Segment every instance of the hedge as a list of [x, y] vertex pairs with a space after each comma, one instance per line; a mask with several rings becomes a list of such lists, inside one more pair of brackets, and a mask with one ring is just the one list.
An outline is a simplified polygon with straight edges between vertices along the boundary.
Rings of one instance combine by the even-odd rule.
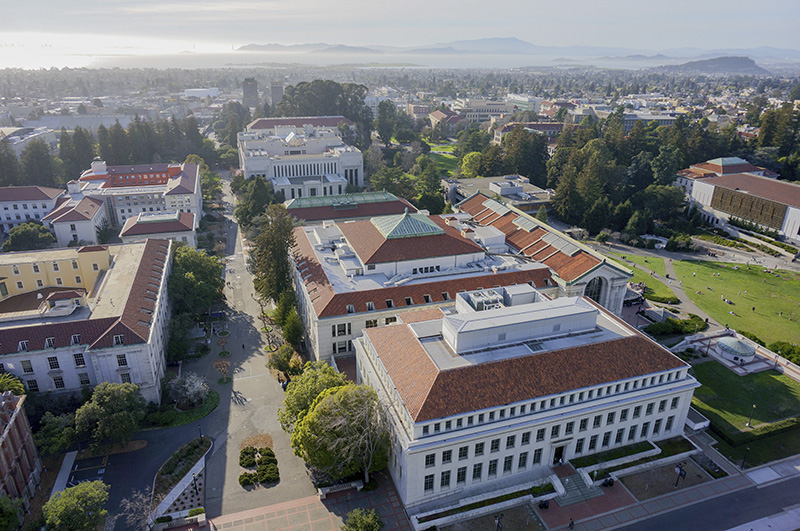
[[716, 423], [712, 422], [710, 427], [712, 431], [718, 435], [731, 446], [738, 446], [749, 443], [755, 440], [769, 436], [775, 435], [800, 428], [800, 417], [793, 417], [751, 429], [745, 432], [741, 431], [731, 432], [723, 429]]

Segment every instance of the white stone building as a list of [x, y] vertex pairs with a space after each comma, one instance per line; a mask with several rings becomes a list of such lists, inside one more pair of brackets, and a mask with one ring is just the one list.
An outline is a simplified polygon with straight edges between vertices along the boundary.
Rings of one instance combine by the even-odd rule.
[[124, 244], [151, 239], [161, 239], [181, 242], [193, 248], [197, 248], [194, 217], [194, 213], [182, 212], [146, 212], [127, 219], [119, 235]]
[[0, 140], [7, 139], [17, 157], [20, 158], [23, 152], [30, 142], [37, 140], [43, 141], [47, 146], [51, 153], [55, 154], [58, 150], [58, 144], [55, 132], [52, 128], [45, 127], [3, 127], [0, 130]]
[[240, 165], [246, 178], [262, 176], [271, 181], [275, 192], [283, 193], [286, 201], [296, 198], [345, 194], [348, 185], [364, 187], [363, 157], [358, 149], [345, 143], [338, 128], [318, 127], [308, 124], [299, 127], [291, 124], [276, 124], [270, 128], [246, 131], [238, 134]]
[[41, 221], [55, 206], [57, 201], [65, 192], [60, 189], [36, 186], [14, 186], [0, 188], [0, 232], [8, 233], [13, 228], [28, 221]]
[[161, 382], [165, 369], [165, 350], [169, 313], [166, 287], [171, 264], [171, 243], [164, 240], [148, 240], [147, 242], [113, 246], [98, 246], [5, 254], [0, 269], [0, 323], [0, 370], [18, 376], [30, 391], [75, 392], [86, 386], [94, 386], [101, 382], [136, 383], [147, 401], [160, 402]]
[[352, 355], [352, 340], [360, 335], [362, 330], [394, 323], [398, 313], [414, 309], [452, 306], [459, 291], [511, 284], [531, 284], [547, 292], [558, 291], [549, 269], [544, 265], [517, 258], [488, 255], [486, 249], [505, 251], [503, 234], [494, 228], [465, 226], [454, 216], [430, 216], [407, 213], [354, 221], [326, 222], [320, 225], [308, 225], [295, 228], [296, 246], [293, 250], [294, 280], [299, 309], [306, 333], [305, 341], [314, 358], [327, 361], [332, 355]]
[[389, 415], [391, 426], [391, 453], [388, 466], [401, 500], [411, 513], [456, 503], [460, 499], [489, 491], [531, 484], [550, 475], [552, 465], [645, 440], [658, 440], [681, 435], [697, 380], [688, 374], [688, 365], [587, 298], [548, 299], [526, 284], [459, 294], [453, 313], [437, 311], [411, 312], [398, 315], [400, 321], [390, 326], [369, 329], [354, 342], [359, 381], [375, 388]]
[[78, 244], [85, 245], [98, 244], [98, 231], [109, 224], [105, 203], [99, 199], [84, 196], [77, 181], [70, 181], [67, 185], [67, 193], [58, 199], [55, 206], [42, 220], [55, 234], [58, 246], [65, 247]]

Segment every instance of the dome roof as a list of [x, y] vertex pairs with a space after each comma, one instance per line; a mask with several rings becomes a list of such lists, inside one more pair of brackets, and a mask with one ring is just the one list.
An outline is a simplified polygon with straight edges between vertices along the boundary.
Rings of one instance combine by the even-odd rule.
[[753, 356], [755, 353], [755, 348], [748, 344], [734, 337], [725, 337], [718, 340], [717, 345], [720, 349], [727, 353], [742, 357], [743, 356]]

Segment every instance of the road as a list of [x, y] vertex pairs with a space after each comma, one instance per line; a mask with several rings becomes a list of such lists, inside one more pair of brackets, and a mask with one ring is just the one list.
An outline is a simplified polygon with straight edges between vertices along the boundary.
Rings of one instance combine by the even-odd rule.
[[758, 520], [762, 518], [783, 512], [786, 508], [795, 508], [800, 502], [800, 476], [763, 487], [752, 487], [651, 518], [617, 529], [628, 531], [677, 531], [684, 530], [723, 531]]

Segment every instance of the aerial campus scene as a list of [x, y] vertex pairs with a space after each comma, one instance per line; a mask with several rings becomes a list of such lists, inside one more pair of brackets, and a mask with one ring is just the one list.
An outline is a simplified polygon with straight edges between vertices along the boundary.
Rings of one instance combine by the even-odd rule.
[[238, 2], [39, 2], [3, 5], [0, 31], [0, 531], [225, 530], [233, 531], [800, 530], [800, 8], [796, 1], [768, 0], [757, 5], [710, 0], [642, 3], [573, 0], [557, 5], [520, 1], [407, 4]]

